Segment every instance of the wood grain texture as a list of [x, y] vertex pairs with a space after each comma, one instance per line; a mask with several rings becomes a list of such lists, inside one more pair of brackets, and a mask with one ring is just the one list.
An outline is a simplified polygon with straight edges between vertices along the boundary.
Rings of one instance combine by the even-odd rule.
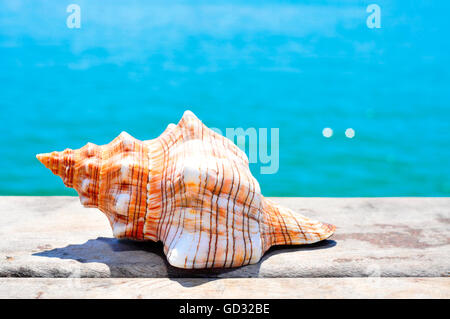
[[128, 241], [114, 239], [108, 222], [102, 213], [93, 208], [82, 208], [77, 197], [0, 197], [0, 277], [145, 277], [149, 278], [214, 277], [220, 278], [233, 277], [269, 277], [273, 278], [294, 277], [449, 277], [450, 263], [450, 198], [275, 198], [277, 202], [315, 218], [329, 221], [339, 226], [338, 231], [331, 239], [318, 244], [299, 246], [281, 246], [270, 249], [259, 263], [234, 269], [214, 270], [184, 270], [170, 266], [166, 261], [161, 243]]
[[309, 298], [315, 299], [338, 298], [450, 298], [450, 278], [323, 278], [231, 279], [201, 279], [197, 278], [169, 279], [165, 278], [155, 279], [132, 279], [128, 278], [118, 279], [110, 279], [86, 278], [80, 279], [18, 278], [0, 278], [0, 298], [35, 298], [39, 299], [52, 298], [137, 298], [200, 299], [204, 298], [213, 299], [241, 299], [266, 298], [270, 299]]

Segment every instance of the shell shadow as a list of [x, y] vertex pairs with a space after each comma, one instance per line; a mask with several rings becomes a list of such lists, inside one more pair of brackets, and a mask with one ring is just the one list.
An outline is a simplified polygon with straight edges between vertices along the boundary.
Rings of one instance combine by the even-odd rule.
[[[259, 277], [261, 263], [272, 256], [282, 253], [288, 253], [301, 250], [327, 249], [336, 246], [335, 240], [325, 240], [314, 244], [289, 246], [274, 246], [267, 251], [261, 260], [256, 264], [236, 268], [210, 269], [180, 269], [172, 266], [168, 263], [163, 251], [163, 246], [161, 242], [121, 240], [113, 238], [99, 237], [80, 244], [75, 244], [31, 254], [42, 257], [76, 260], [81, 263], [101, 263], [107, 265], [109, 269], [109, 274], [99, 274], [98, 270], [90, 270], [88, 266], [81, 273], [81, 277], [91, 277], [106, 276], [122, 278], [126, 277], [133, 278], [137, 277], [152, 278], [170, 278], [185, 287], [191, 287], [222, 278], [244, 278]], [[194, 281], [186, 278], [196, 278]]]

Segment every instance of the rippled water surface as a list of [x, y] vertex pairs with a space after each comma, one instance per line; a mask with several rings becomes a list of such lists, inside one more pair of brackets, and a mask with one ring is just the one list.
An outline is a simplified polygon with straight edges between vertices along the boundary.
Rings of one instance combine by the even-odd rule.
[[[98, 144], [108, 143], [123, 130], [140, 139], [155, 138], [171, 122], [178, 122], [185, 109], [191, 109], [207, 126], [219, 128], [279, 128], [279, 171], [275, 174], [260, 174], [261, 164], [252, 164], [250, 168], [259, 181], [264, 194], [270, 196], [450, 196], [450, 58], [448, 6], [445, 2], [417, 1], [377, 1], [381, 8], [381, 29], [369, 29], [366, 24], [366, 1], [260, 1], [194, 2], [109, 1], [76, 1], [81, 7], [81, 29], [68, 29], [66, 23], [68, 1], [0, 1], [0, 74], [1, 142], [0, 195], [74, 195], [74, 190], [65, 188], [61, 181], [36, 160], [35, 153], [81, 147], [88, 141]], [[355, 136], [350, 139], [343, 134], [347, 128], [354, 128]], [[333, 130], [331, 138], [325, 138], [322, 132], [327, 126]]]

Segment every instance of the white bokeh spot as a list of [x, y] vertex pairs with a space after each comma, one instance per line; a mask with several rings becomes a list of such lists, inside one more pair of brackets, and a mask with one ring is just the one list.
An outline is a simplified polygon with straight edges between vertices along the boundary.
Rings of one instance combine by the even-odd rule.
[[355, 132], [354, 129], [350, 128], [347, 128], [345, 132], [346, 137], [348, 138], [352, 138], [355, 136]]
[[333, 134], [333, 130], [330, 128], [324, 128], [322, 132], [323, 136], [327, 138], [330, 138]]

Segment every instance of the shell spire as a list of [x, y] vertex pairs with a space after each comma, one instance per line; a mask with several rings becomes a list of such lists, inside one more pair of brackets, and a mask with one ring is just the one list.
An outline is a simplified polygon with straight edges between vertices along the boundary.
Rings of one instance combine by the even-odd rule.
[[61, 177], [64, 183], [68, 187], [72, 187], [73, 175], [74, 151], [70, 149], [66, 149], [65, 151], [61, 152], [55, 152], [39, 154], [36, 155], [37, 159], [55, 174]]
[[98, 203], [97, 200], [101, 158], [101, 147], [91, 143], [87, 143], [83, 148], [77, 150], [67, 149], [61, 152], [57, 152], [45, 153], [36, 155], [37, 159], [56, 175], [60, 176], [65, 186], [75, 189], [79, 194], [81, 203], [87, 207], [97, 207]]
[[258, 262], [264, 253], [273, 245], [309, 244], [326, 239], [334, 233], [335, 226], [309, 219], [262, 196], [259, 185], [250, 172], [246, 154], [229, 140], [208, 128], [190, 111], [186, 111], [177, 125], [171, 123], [160, 136], [152, 140], [140, 141], [123, 132], [109, 144], [99, 146], [89, 143], [80, 149], [36, 155], [38, 159], [55, 174], [60, 176], [66, 186], [72, 187], [77, 191], [84, 206], [99, 208], [108, 218], [115, 237], [142, 240], [163, 241], [164, 251], [171, 265], [182, 268], [209, 268], [236, 267]]

